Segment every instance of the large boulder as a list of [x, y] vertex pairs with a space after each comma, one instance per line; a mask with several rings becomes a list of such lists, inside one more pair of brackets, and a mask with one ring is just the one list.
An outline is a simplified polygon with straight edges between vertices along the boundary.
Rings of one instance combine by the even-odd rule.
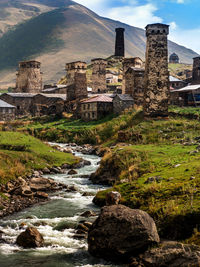
[[200, 248], [196, 246], [183, 244], [171, 241], [166, 241], [161, 244], [160, 247], [156, 248], [152, 248], [139, 256], [140, 257], [134, 258], [132, 260], [132, 264], [131, 262], [130, 266], [135, 267], [141, 266], [142, 267], [158, 267], [163, 266], [177, 267], [200, 266]]
[[93, 224], [89, 231], [88, 238], [88, 248], [90, 253], [94, 256], [114, 261], [119, 260], [127, 260], [130, 256], [138, 254], [145, 251], [149, 246], [154, 245], [159, 243], [159, 237], [157, 231], [156, 226], [153, 220], [146, 212], [139, 210], [134, 210], [122, 205], [114, 205], [112, 206], [106, 206], [101, 210], [101, 214]]
[[42, 247], [44, 245], [44, 241], [43, 237], [37, 229], [33, 227], [28, 227], [25, 232], [23, 232], [18, 236], [16, 241], [17, 245], [18, 245], [24, 248], [31, 248]]

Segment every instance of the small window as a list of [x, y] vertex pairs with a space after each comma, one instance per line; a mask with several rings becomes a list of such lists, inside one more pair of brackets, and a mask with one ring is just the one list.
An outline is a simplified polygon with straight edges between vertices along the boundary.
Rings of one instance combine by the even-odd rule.
[[90, 109], [90, 104], [88, 104], [88, 109]]

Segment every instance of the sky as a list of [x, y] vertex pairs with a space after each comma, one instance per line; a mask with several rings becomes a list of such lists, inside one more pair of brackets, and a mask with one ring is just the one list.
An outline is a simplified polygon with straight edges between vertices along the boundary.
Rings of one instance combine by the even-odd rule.
[[73, 0], [87, 7], [102, 16], [117, 20], [136, 27], [144, 28], [147, 24], [154, 23], [164, 23], [170, 25], [170, 32], [169, 39], [181, 45], [183, 45], [194, 50], [195, 51], [200, 54], [200, 0]]

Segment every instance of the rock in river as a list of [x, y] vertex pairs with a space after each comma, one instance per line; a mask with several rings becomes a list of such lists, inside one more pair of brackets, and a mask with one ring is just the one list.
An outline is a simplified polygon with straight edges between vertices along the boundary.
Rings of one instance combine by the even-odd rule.
[[18, 245], [24, 248], [31, 248], [42, 247], [44, 245], [44, 241], [43, 237], [36, 228], [32, 227], [28, 227], [25, 232], [23, 232], [18, 236], [16, 241], [17, 245]]
[[114, 261], [120, 260], [124, 261], [128, 259], [131, 255], [137, 255], [140, 253], [145, 251], [149, 246], [157, 244], [160, 242], [156, 226], [153, 220], [146, 212], [139, 210], [134, 210], [122, 205], [114, 205], [112, 206], [106, 206], [101, 210], [101, 214], [93, 224], [89, 231], [88, 238], [88, 248], [90, 253], [94, 256]]

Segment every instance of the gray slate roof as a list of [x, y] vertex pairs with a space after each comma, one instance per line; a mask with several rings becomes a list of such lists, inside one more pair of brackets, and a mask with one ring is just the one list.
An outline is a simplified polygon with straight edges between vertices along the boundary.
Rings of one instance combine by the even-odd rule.
[[38, 94], [26, 93], [5, 93], [8, 95], [14, 97], [23, 97], [24, 98], [25, 97], [30, 98], [35, 96], [36, 95]]
[[117, 94], [116, 97], [118, 96], [122, 101], [133, 101], [132, 95], [131, 97], [129, 94]]
[[6, 102], [2, 100], [0, 100], [0, 108], [17, 108], [15, 106], [11, 105]]
[[172, 76], [169, 77], [170, 82], [184, 82], [184, 81]]

